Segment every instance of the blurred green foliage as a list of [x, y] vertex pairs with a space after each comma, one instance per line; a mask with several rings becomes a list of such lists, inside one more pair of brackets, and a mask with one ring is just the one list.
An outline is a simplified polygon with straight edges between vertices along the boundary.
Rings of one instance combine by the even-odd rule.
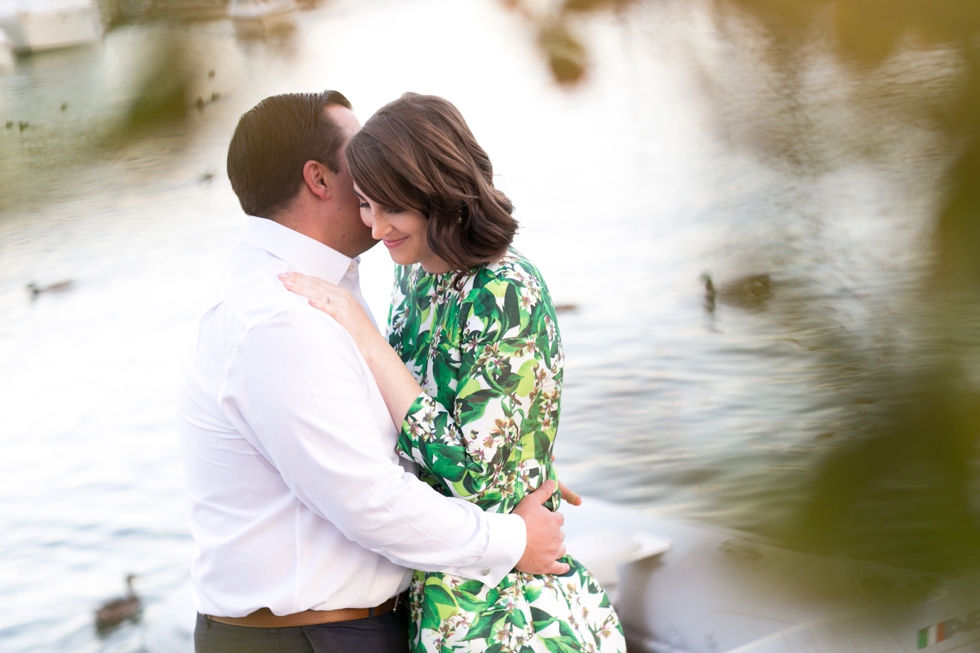
[[200, 89], [208, 67], [200, 61], [187, 27], [177, 22], [163, 20], [112, 30], [101, 45], [33, 54], [24, 58], [15, 73], [2, 80], [13, 92], [0, 96], [0, 115], [10, 123], [24, 122], [24, 129], [6, 129], [0, 136], [0, 213], [70, 198], [89, 186], [89, 175], [97, 175], [100, 165], [121, 158], [140, 156], [131, 151], [164, 139], [167, 152], [175, 153], [191, 142], [202, 121], [192, 119], [196, 113], [194, 89]]
[[[792, 522], [769, 525], [768, 534], [779, 534], [797, 548], [864, 557], [892, 563], [902, 559], [941, 572], [954, 572], [980, 567], [980, 515], [976, 464], [980, 437], [980, 393], [968, 355], [979, 344], [980, 304], [980, 3], [975, 0], [713, 0], [706, 3], [720, 23], [742, 19], [762, 27], [771, 45], [763, 56], [785, 77], [779, 81], [792, 93], [794, 72], [816, 35], [829, 41], [835, 56], [870, 93], [879, 92], [873, 74], [899, 53], [940, 47], [958, 57], [964, 74], [959, 77], [951, 100], [928, 105], [896, 102], [888, 110], [905, 115], [909, 125], [926, 118], [951, 146], [950, 163], [936, 191], [943, 198], [933, 219], [933, 264], [922, 281], [917, 301], [920, 315], [879, 315], [876, 319], [915, 333], [915, 347], [896, 364], [873, 361], [856, 343], [841, 339], [810, 348], [820, 365], [858, 378], [869, 415], [847, 428], [860, 435], [837, 442], [813, 463], [814, 479]], [[671, 0], [565, 0], [536, 13], [526, 1], [506, 0], [506, 4], [537, 24], [541, 46], [556, 81], [572, 87], [587, 78], [590, 56], [575, 28], [593, 12], [628, 12], [636, 6]], [[804, 148], [790, 137], [758, 139], [750, 144], [771, 158], [791, 157], [790, 167], [805, 174], [808, 158], [795, 156]], [[800, 300], [783, 318], [783, 328], [832, 321], [818, 304]], [[729, 107], [716, 105], [715, 112], [724, 113]], [[925, 86], [916, 97], [930, 95]]]

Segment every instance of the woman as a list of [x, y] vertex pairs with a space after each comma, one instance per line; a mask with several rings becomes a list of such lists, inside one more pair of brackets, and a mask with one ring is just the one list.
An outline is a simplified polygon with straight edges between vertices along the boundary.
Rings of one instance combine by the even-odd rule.
[[[336, 318], [350, 333], [373, 371], [399, 433], [399, 453], [421, 465], [423, 478], [446, 495], [464, 498], [489, 511], [510, 512], [526, 494], [555, 476], [551, 453], [559, 419], [563, 356], [553, 305], [540, 273], [527, 259], [509, 247], [517, 228], [510, 201], [493, 186], [491, 163], [454, 106], [442, 98], [409, 93], [379, 110], [347, 146], [346, 155], [364, 221], [383, 242], [397, 265], [387, 343], [351, 295], [326, 282], [292, 273], [285, 278], [288, 288], [311, 299], [311, 304]], [[621, 627], [608, 598], [588, 571], [568, 555], [563, 558], [571, 570], [562, 576], [536, 576], [513, 571], [495, 588], [448, 574], [416, 572], [411, 587], [411, 644], [414, 651], [579, 651], [626, 652]], [[554, 496], [549, 507], [556, 510], [559, 498]]]

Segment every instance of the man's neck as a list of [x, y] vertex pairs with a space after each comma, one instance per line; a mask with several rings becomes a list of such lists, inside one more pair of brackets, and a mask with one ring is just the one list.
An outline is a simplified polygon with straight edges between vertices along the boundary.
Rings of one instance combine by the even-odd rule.
[[297, 232], [338, 251], [330, 241], [329, 234], [326, 229], [323, 229], [322, 224], [314, 220], [310, 220], [307, 216], [297, 215], [293, 212], [287, 210], [278, 213], [271, 219], [285, 227]]
[[291, 205], [276, 213], [272, 219], [282, 225], [321, 243], [348, 258], [355, 258], [375, 244], [370, 237], [370, 232], [360, 221], [355, 219], [356, 224], [351, 225], [330, 214], [326, 207], [316, 202], [311, 201], [302, 194]]

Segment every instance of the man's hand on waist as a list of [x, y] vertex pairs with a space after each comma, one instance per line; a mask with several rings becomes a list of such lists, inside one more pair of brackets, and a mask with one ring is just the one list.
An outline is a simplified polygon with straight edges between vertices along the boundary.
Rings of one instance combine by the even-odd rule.
[[513, 511], [525, 521], [527, 536], [525, 551], [515, 568], [523, 573], [560, 575], [569, 572], [569, 565], [557, 561], [565, 555], [564, 534], [561, 529], [564, 519], [560, 513], [548, 510], [544, 505], [554, 492], [556, 487], [554, 482], [550, 480], [543, 483], [541, 487], [525, 497]]

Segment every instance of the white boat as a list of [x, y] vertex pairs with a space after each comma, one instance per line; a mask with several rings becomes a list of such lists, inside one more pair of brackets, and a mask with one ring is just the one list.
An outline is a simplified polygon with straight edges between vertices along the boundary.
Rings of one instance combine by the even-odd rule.
[[35, 52], [79, 45], [98, 41], [102, 35], [102, 25], [98, 5], [94, 0], [0, 0], [0, 28], [8, 34], [16, 52]]
[[[564, 508], [568, 549], [587, 566], [600, 572], [599, 580], [617, 593], [615, 601], [633, 651], [654, 653], [906, 653], [926, 649], [927, 653], [980, 651], [980, 577], [939, 578], [920, 572], [841, 558], [812, 555], [788, 550], [769, 540], [746, 533], [649, 515], [592, 499], [579, 508]], [[671, 543], [668, 552], [620, 565], [616, 577], [600, 575], [616, 563], [609, 547], [583, 547], [582, 535], [606, 532], [601, 539], [610, 542], [656, 537]]]
[[26, 49], [26, 41], [20, 23], [17, 0], [0, 0], [0, 28], [6, 35], [14, 52], [21, 51]]
[[[980, 576], [954, 578], [938, 578], [919, 572], [845, 559], [811, 555], [783, 549], [762, 537], [720, 528], [659, 517], [588, 498], [581, 507], [564, 508], [567, 550], [588, 567], [612, 596], [623, 623], [631, 653], [910, 653], [974, 652], [980, 650]], [[196, 617], [188, 583], [149, 615], [148, 653], [187, 653], [193, 650], [192, 634]]]
[[278, 32], [287, 31], [295, 27], [295, 14], [298, 8], [293, 0], [233, 0], [228, 11], [236, 30], [240, 35], [250, 37], [259, 37]]
[[4, 30], [0, 28], [0, 73], [12, 71], [15, 67], [16, 63], [12, 41]]

